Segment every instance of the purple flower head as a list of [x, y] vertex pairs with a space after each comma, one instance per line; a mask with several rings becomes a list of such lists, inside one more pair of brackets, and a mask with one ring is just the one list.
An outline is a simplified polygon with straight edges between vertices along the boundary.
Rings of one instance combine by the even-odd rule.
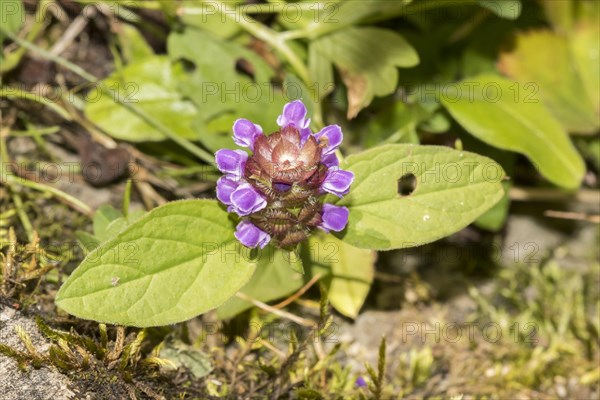
[[252, 223], [246, 220], [239, 222], [236, 228], [234, 235], [244, 246], [251, 248], [258, 246], [262, 249], [270, 242], [271, 236], [267, 233], [261, 230]]
[[285, 105], [282, 113], [277, 120], [280, 129], [268, 136], [264, 135], [260, 127], [245, 119], [236, 120], [233, 127], [235, 144], [252, 149], [253, 154], [249, 155], [241, 150], [221, 149], [216, 154], [217, 167], [226, 175], [218, 179], [216, 191], [218, 199], [228, 207], [228, 211], [233, 212], [242, 218], [235, 233], [236, 238], [247, 247], [265, 247], [269, 242], [280, 248], [291, 250], [308, 237], [313, 230], [318, 228], [326, 232], [343, 230], [347, 224], [350, 211], [346, 208], [323, 203], [325, 193], [331, 193], [341, 198], [349, 192], [355, 174], [340, 169], [336, 151], [343, 139], [342, 129], [336, 125], [327, 126], [314, 135], [311, 130], [306, 108], [299, 99]]
[[257, 137], [263, 134], [262, 129], [259, 125], [254, 124], [250, 121], [246, 119], [239, 119], [234, 122], [233, 129], [234, 134], [233, 139], [236, 144], [243, 147], [249, 147], [252, 151], [254, 148], [254, 143]]
[[349, 211], [346, 207], [342, 207], [329, 204], [324, 204], [321, 217], [323, 222], [317, 226], [327, 233], [331, 230], [338, 232], [344, 229], [348, 223]]
[[215, 157], [217, 166], [220, 171], [227, 174], [231, 174], [235, 176], [239, 176], [243, 175], [248, 155], [245, 151], [241, 150], [236, 150], [222, 149], [215, 152]]

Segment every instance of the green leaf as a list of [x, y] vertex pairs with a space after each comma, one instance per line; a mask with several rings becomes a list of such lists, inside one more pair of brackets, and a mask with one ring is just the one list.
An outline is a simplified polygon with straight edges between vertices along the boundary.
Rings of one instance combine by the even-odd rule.
[[313, 41], [309, 46], [308, 65], [310, 78], [312, 82], [312, 87], [315, 88], [315, 98], [322, 100], [325, 96], [333, 91], [335, 85], [331, 61], [327, 58], [319, 54], [316, 46]]
[[[503, 195], [501, 181], [504, 177], [504, 172], [498, 164], [489, 158], [440, 146], [419, 146], [407, 144], [391, 144], [374, 148], [348, 157], [341, 168], [354, 172], [355, 179], [349, 194], [336, 203], [348, 207], [350, 211], [348, 228], [337, 236], [355, 247], [385, 250], [412, 247], [434, 241], [462, 229], [494, 205]], [[412, 193], [399, 194], [399, 178], [413, 176], [416, 184]]]
[[[187, 101], [183, 100], [176, 87], [177, 83], [181, 78], [181, 72], [172, 66], [168, 58], [161, 56], [156, 56], [143, 59], [127, 66], [120, 71], [116, 72], [103, 81], [107, 86], [117, 91], [121, 101], [130, 102], [169, 128], [179, 136], [189, 139], [197, 139], [197, 135], [192, 129], [191, 125], [197, 111], [193, 104]], [[114, 100], [111, 96], [98, 90], [92, 94], [88, 94], [85, 110], [87, 117], [115, 138], [134, 142], [166, 140], [164, 135]]]
[[475, 221], [475, 225], [480, 228], [495, 232], [499, 231], [504, 225], [508, 216], [510, 204], [509, 192], [512, 185], [509, 181], [502, 182], [505, 194], [495, 205], [482, 215]]
[[584, 88], [595, 112], [596, 129], [600, 126], [600, 97], [598, 93], [600, 86], [600, 58], [598, 54], [600, 31], [600, 27], [598, 24], [600, 9], [600, 4], [593, 2], [592, 4], [596, 7], [595, 12], [595, 18], [589, 15], [578, 21], [573, 31], [571, 39], [569, 42], [571, 50], [572, 58]]
[[187, 344], [180, 340], [169, 340], [160, 348], [159, 357], [170, 361], [178, 368], [183, 367], [188, 369], [195, 378], [201, 378], [209, 374], [213, 369], [213, 367], [210, 356], [199, 350]]
[[123, 213], [119, 210], [107, 204], [99, 207], [96, 211], [93, 218], [93, 228], [94, 236], [100, 238], [104, 237], [108, 226], [113, 221], [123, 217]]
[[[88, 234], [88, 235], [92, 237], [96, 243], [100, 243], [112, 238], [145, 214], [144, 210], [138, 210], [131, 212], [126, 218], [121, 211], [109, 205], [102, 205], [95, 212], [93, 220], [93, 236]], [[89, 242], [90, 238], [81, 237], [85, 242]]]
[[329, 299], [332, 305], [339, 313], [351, 318], [356, 318], [369, 292], [374, 276], [374, 264], [376, 255], [374, 251], [357, 248], [330, 235], [313, 235], [307, 244], [310, 255], [312, 276], [319, 272], [327, 274], [329, 285]]
[[521, 1], [517, 0], [479, 0], [479, 4], [483, 7], [491, 11], [498, 16], [505, 19], [514, 20], [518, 18], [521, 14], [522, 6]]
[[[209, 118], [225, 111], [233, 111], [242, 103], [251, 102], [255, 103], [261, 99], [270, 97], [270, 79], [274, 76], [274, 72], [262, 58], [250, 50], [236, 43], [219, 39], [209, 33], [194, 29], [187, 29], [182, 32], [175, 32], [169, 35], [167, 44], [169, 57], [174, 61], [185, 60], [191, 63], [194, 69], [193, 73], [184, 75], [179, 83], [180, 90], [198, 106], [200, 112], [205, 118]], [[254, 81], [237, 71], [240, 60], [244, 60], [253, 73]]]
[[85, 251], [90, 251], [96, 248], [101, 242], [95, 236], [90, 234], [84, 231], [76, 231], [75, 234], [79, 242], [81, 248]]
[[[514, 183], [510, 180], [506, 180], [502, 182], [504, 193], [503, 197], [492, 207], [478, 218], [474, 223], [477, 227], [495, 232], [498, 231], [505, 225], [511, 203], [510, 196], [510, 190]], [[514, 176], [515, 172], [515, 166], [516, 154], [511, 152], [507, 152], [488, 145], [482, 142], [473, 136], [465, 132], [461, 137], [465, 150], [471, 151], [478, 154], [483, 154], [499, 163], [509, 177]]]
[[255, 269], [255, 264], [233, 236], [233, 225], [226, 212], [213, 200], [187, 200], [168, 203], [151, 211], [120, 233], [117, 237], [106, 242], [88, 255], [60, 289], [56, 298], [56, 304], [64, 310], [80, 318], [115, 324], [145, 327], [165, 325], [180, 322], [217, 307], [234, 295], [251, 277]]
[[142, 59], [155, 56], [152, 49], [140, 32], [131, 24], [124, 23], [120, 25], [121, 28], [118, 32], [118, 36], [122, 51], [124, 57], [129, 63], [142, 60]]
[[571, 189], [578, 187], [585, 172], [585, 166], [581, 157], [560, 125], [541, 104], [530, 98], [521, 85], [492, 75], [485, 75], [477, 78], [470, 79], [459, 84], [455, 92], [445, 91], [441, 96], [442, 103], [456, 120], [470, 133], [479, 139], [493, 146], [523, 154], [531, 160], [543, 176], [556, 185]]
[[[239, 44], [234, 42], [222, 40], [206, 32], [188, 28], [182, 32], [175, 32], [169, 35], [168, 44], [169, 57], [174, 61], [185, 61], [193, 72], [184, 75], [179, 83], [179, 91], [197, 105], [198, 113], [194, 121], [194, 129], [202, 134], [199, 138], [206, 147], [213, 151], [223, 148], [231, 148], [235, 146], [231, 139], [231, 131], [234, 121], [242, 116], [260, 125], [265, 132], [272, 132], [277, 129], [276, 120], [287, 100], [280, 89], [276, 89], [270, 82], [275, 72], [260, 56]], [[252, 78], [238, 71], [241, 60], [252, 74]], [[290, 95], [296, 89], [290, 87]]]
[[363, 124], [350, 125], [344, 132], [352, 132], [362, 144], [364, 148], [370, 148], [383, 143], [418, 143], [417, 127], [421, 122], [425, 121], [433, 114], [423, 107], [421, 103], [408, 103], [396, 101], [392, 102], [379, 110], [371, 110], [368, 120]]
[[354, 118], [359, 111], [369, 105], [375, 96], [383, 96], [393, 93], [398, 83], [398, 74], [397, 67], [413, 67], [419, 63], [418, 55], [411, 45], [399, 34], [390, 30], [372, 27], [350, 27], [322, 37], [310, 44], [320, 56], [325, 58], [335, 65], [339, 69], [345, 84], [348, 88], [348, 118]]
[[546, 30], [523, 33], [517, 36], [516, 45], [514, 52], [502, 54], [498, 65], [501, 72], [520, 83], [520, 89], [535, 102], [539, 97], [568, 132], [593, 133], [600, 127], [600, 114], [598, 92], [598, 86], [600, 71], [600, 59], [592, 54], [598, 50], [598, 27], [596, 19], [595, 25], [580, 25], [572, 38], [556, 34]]
[[[302, 268], [302, 260], [293, 253], [285, 251], [269, 246], [259, 252], [257, 256], [257, 263], [256, 272], [250, 280], [240, 291], [262, 302], [267, 302], [283, 298], [294, 293], [304, 285], [304, 278], [302, 274], [296, 271]], [[236, 297], [234, 297], [218, 308], [217, 313], [219, 318], [223, 319], [230, 318], [252, 307], [251, 303]]]
[[[313, 38], [354, 25], [364, 21], [377, 21], [391, 19], [404, 14], [410, 9], [406, 6], [413, 0], [400, 0], [390, 1], [372, 0], [350, 1], [338, 0], [320, 3], [315, 3], [307, 8], [302, 14], [302, 18], [293, 17], [294, 6], [288, 6], [289, 12], [283, 12], [278, 20], [288, 28], [304, 28], [310, 38]], [[415, 10], [419, 11], [419, 5]], [[304, 2], [304, 4], [309, 4], [309, 2]]]
[[572, 29], [574, 18], [575, 20], [575, 11], [581, 3], [580, 2], [547, 0], [541, 0], [540, 5], [544, 11], [546, 18], [556, 31], [568, 31]]
[[25, 11], [23, 3], [21, 0], [3, 0], [0, 6], [0, 22], [2, 25], [2, 29], [0, 29], [0, 41], [3, 41], [5, 36], [2, 31], [6, 31], [13, 34], [19, 33], [18, 32], [25, 21]]
[[241, 30], [241, 26], [237, 23], [235, 18], [226, 18], [218, 11], [230, 12], [234, 12], [235, 6], [232, 1], [228, 6], [227, 1], [219, 2], [215, 1], [205, 2], [199, 2], [196, 0], [183, 0], [175, 4], [180, 13], [179, 19], [187, 26], [201, 29], [223, 38], [228, 38], [233, 36]]

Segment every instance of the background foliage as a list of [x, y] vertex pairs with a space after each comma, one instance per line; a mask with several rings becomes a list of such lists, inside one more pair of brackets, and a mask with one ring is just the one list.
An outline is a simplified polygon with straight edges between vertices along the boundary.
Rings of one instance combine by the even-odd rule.
[[[241, 364], [217, 367], [224, 386], [212, 386], [201, 378], [211, 372], [197, 347], [209, 348], [193, 327], [199, 319], [162, 331], [140, 330], [139, 344], [146, 340], [143, 356], [164, 357], [182, 368], [197, 371], [189, 393], [253, 393], [310, 396], [344, 393], [355, 396], [398, 394], [402, 396], [459, 395], [593, 397], [598, 395], [598, 257], [597, 246], [600, 103], [599, 10], [597, 1], [432, 0], [291, 2], [145, 1], [10, 1], [1, 3], [2, 145], [0, 232], [4, 266], [0, 276], [2, 304], [41, 305], [49, 321], [57, 315], [84, 335], [98, 335], [76, 318], [68, 318], [52, 302], [82, 318], [134, 326], [154, 326], [183, 321], [214, 308], [202, 321], [219, 321], [219, 329], [290, 317], [300, 325], [328, 321], [328, 314], [314, 299], [327, 299], [339, 318], [370, 318], [372, 310], [401, 310], [396, 323], [426, 320], [493, 322], [518, 339], [509, 344], [486, 341], [452, 344], [408, 343], [384, 327], [366, 337], [388, 333], [388, 354], [387, 388], [376, 371], [357, 366], [349, 352], [327, 365], [335, 356], [316, 346], [314, 355], [292, 345], [286, 363], [276, 340], [265, 345], [231, 336]], [[235, 249], [230, 217], [211, 200], [217, 177], [212, 155], [219, 148], [232, 147], [231, 127], [235, 118], [246, 117], [272, 133], [283, 104], [299, 97], [308, 105], [313, 130], [339, 123], [345, 135], [343, 166], [357, 174], [351, 194], [338, 203], [351, 209], [349, 229], [336, 236], [316, 235], [293, 256], [268, 247], [260, 257]], [[374, 390], [355, 388], [356, 376], [364, 375]], [[125, 358], [124, 364], [143, 381], [147, 374]], [[526, 323], [535, 324], [536, 343], [527, 342]], [[243, 384], [227, 375], [236, 368], [244, 371]], [[375, 345], [366, 338], [368, 353], [376, 354]], [[261, 363], [240, 361], [257, 354]], [[412, 249], [460, 231], [446, 240]], [[450, 294], [453, 285], [463, 289], [461, 295]], [[89, 350], [102, 359], [102, 346]], [[22, 355], [21, 363], [42, 362]], [[466, 309], [454, 303], [468, 297]], [[250, 382], [271, 381], [258, 389]], [[450, 308], [457, 307], [464, 315], [451, 315]], [[172, 340], [179, 329], [184, 343]], [[70, 275], [57, 298], [56, 291]], [[456, 358], [466, 350], [469, 359]]]

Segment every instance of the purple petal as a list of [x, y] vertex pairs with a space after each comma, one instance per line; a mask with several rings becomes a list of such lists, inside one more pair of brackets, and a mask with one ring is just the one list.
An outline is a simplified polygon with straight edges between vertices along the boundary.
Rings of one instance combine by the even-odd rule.
[[349, 192], [350, 186], [354, 180], [354, 176], [353, 172], [336, 169], [330, 169], [322, 184], [321, 189], [325, 192], [333, 194], [341, 198]]
[[327, 139], [327, 146], [322, 150], [322, 154], [325, 155], [334, 153], [341, 143], [343, 139], [343, 135], [340, 126], [336, 125], [331, 125], [325, 127], [319, 132], [315, 134], [316, 139], [320, 141], [323, 136]]
[[248, 147], [253, 150], [254, 143], [257, 137], [263, 133], [262, 128], [258, 125], [254, 124], [250, 121], [246, 119], [239, 119], [234, 122], [233, 129], [234, 134], [233, 139], [236, 144], [243, 147]]
[[235, 180], [230, 177], [226, 176], [222, 176], [217, 182], [216, 189], [216, 193], [217, 197], [220, 201], [226, 205], [231, 205], [231, 195], [240, 184], [240, 181]]
[[367, 382], [365, 380], [362, 376], [360, 376], [356, 379], [355, 384], [355, 386], [359, 388], [362, 388], [367, 386]]
[[313, 132], [309, 129], [311, 128], [301, 128], [300, 130], [299, 128], [300, 138], [300, 143], [302, 147], [306, 142], [312, 133]]
[[333, 153], [322, 156], [321, 163], [330, 168], [333, 167], [338, 167], [339, 165], [339, 161], [335, 152]]
[[292, 124], [298, 128], [301, 129], [307, 128], [310, 122], [310, 119], [306, 119], [307, 110], [301, 100], [296, 100], [286, 104], [284, 107], [283, 112], [277, 119], [277, 123], [280, 127], [284, 127], [288, 125]]
[[242, 150], [236, 150], [222, 149], [215, 152], [215, 157], [218, 169], [224, 173], [228, 173], [238, 177], [243, 175], [245, 167], [246, 162], [248, 158], [248, 154]]
[[230, 195], [231, 202], [235, 212], [240, 216], [245, 216], [265, 208], [267, 204], [266, 200], [250, 183], [243, 183]]
[[344, 229], [347, 224], [349, 215], [349, 210], [345, 207], [336, 206], [331, 204], [323, 204], [322, 213], [322, 221], [319, 227], [327, 233], [331, 230], [338, 232]]
[[268, 244], [271, 239], [271, 236], [257, 227], [249, 221], [244, 220], [239, 223], [236, 228], [234, 235], [244, 246], [251, 248], [258, 246], [262, 249]]

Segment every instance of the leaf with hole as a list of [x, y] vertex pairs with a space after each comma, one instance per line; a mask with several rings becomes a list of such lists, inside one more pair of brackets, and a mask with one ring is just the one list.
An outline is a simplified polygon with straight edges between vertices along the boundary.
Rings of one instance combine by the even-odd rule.
[[80, 318], [115, 324], [145, 327], [165, 325], [183, 321], [220, 306], [248, 282], [255, 270], [255, 263], [233, 236], [234, 226], [227, 213], [213, 200], [188, 200], [168, 203], [151, 211], [110, 240], [102, 244], [88, 255], [60, 289], [56, 298], [56, 304], [64, 310]]
[[286, 93], [274, 87], [271, 82], [275, 73], [265, 60], [254, 52], [237, 43], [220, 39], [209, 33], [189, 28], [181, 32], [170, 33], [167, 44], [169, 56], [174, 62], [182, 62], [189, 67], [187, 73], [183, 74], [178, 84], [178, 90], [197, 106], [198, 111], [193, 124], [195, 130], [202, 133], [199, 138], [206, 147], [213, 151], [223, 148], [236, 148], [230, 136], [232, 127], [235, 120], [241, 117], [248, 119], [259, 125], [268, 133], [273, 132], [276, 128], [275, 122], [287, 100], [283, 94], [293, 97], [295, 93], [308, 91], [295, 83], [291, 83], [287, 77], [284, 87]]
[[[421, 146], [406, 144], [391, 144], [374, 148], [348, 157], [341, 167], [355, 173], [355, 179], [349, 194], [335, 203], [349, 208], [350, 212], [348, 228], [338, 235], [343, 241], [360, 248], [384, 250], [412, 247], [434, 241], [464, 228], [500, 200], [503, 194], [501, 182], [506, 175], [500, 165], [486, 157], [441, 146]], [[415, 186], [413, 190], [399, 187], [399, 179], [405, 180], [414, 175]], [[409, 195], [399, 194], [399, 188]]]

